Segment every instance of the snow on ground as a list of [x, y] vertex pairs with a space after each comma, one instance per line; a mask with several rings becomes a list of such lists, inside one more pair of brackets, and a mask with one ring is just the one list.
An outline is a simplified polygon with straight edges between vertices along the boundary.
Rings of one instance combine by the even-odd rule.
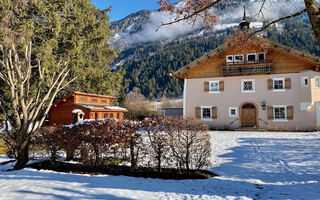
[[[213, 163], [211, 170], [221, 176], [204, 180], [168, 180], [137, 178], [122, 176], [94, 176], [57, 173], [52, 171], [28, 169], [7, 172], [3, 170], [9, 166], [0, 166], [0, 199], [114, 199], [118, 200], [137, 199], [320, 199], [320, 133], [290, 133], [268, 132], [211, 132], [212, 137]], [[0, 162], [7, 160], [3, 155]]]

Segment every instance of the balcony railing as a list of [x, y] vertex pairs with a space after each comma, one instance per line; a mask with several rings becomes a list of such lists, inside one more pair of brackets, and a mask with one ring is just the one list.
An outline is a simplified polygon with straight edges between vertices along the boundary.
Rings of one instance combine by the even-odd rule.
[[260, 60], [262, 61], [258, 61], [240, 62], [229, 62], [223, 67], [222, 72], [223, 75], [245, 75], [252, 74], [271, 73], [272, 71], [272, 61], [266, 60]]

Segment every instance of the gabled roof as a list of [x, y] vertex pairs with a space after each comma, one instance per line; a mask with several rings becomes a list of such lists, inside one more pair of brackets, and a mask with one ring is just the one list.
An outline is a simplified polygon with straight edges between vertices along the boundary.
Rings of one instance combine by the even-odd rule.
[[[222, 53], [227, 49], [233, 46], [228, 43], [224, 43], [224, 44], [220, 46], [201, 57], [192, 62], [173, 73], [172, 76], [178, 79], [179, 80], [183, 81], [187, 72], [201, 64], [205, 62], [209, 59]], [[320, 63], [320, 57], [292, 48], [263, 38], [265, 40], [269, 43], [270, 47], [269, 48], [275, 49], [280, 51], [285, 52], [315, 64], [315, 65], [319, 65]], [[253, 36], [251, 37], [255, 37], [257, 36]]]

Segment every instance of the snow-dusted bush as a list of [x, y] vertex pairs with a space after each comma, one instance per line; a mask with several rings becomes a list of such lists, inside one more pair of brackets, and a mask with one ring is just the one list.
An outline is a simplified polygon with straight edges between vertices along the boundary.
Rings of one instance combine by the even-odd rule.
[[37, 144], [43, 145], [50, 150], [52, 160], [56, 160], [56, 151], [59, 149], [64, 149], [70, 157], [78, 158], [83, 165], [100, 166], [107, 164], [115, 164], [113, 161], [117, 160], [123, 164], [128, 163], [133, 170], [137, 167], [156, 167], [160, 173], [161, 168], [200, 169], [209, 166], [210, 150], [210, 145], [207, 127], [202, 121], [191, 118], [183, 119], [170, 119], [154, 118], [152, 119], [146, 119], [142, 121], [133, 121], [125, 120], [121, 121], [110, 119], [91, 121], [86, 121], [67, 127], [46, 127], [41, 129], [35, 140]]
[[187, 118], [183, 119], [174, 119], [167, 122], [167, 130], [169, 137], [169, 143], [175, 164], [182, 169], [187, 169], [185, 170], [194, 169], [201, 169], [205, 167], [210, 166], [210, 159], [211, 152], [210, 141], [210, 137], [208, 133], [208, 129], [207, 125], [200, 120], [192, 118]]

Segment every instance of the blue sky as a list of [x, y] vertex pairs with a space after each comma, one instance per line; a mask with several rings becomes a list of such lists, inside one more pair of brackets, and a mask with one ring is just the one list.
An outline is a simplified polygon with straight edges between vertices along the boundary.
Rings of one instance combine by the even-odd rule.
[[110, 14], [111, 18], [111, 21], [121, 19], [134, 12], [147, 9], [148, 10], [154, 10], [159, 8], [159, 5], [156, 3], [160, 0], [93, 0], [93, 4], [98, 8], [102, 9], [107, 8], [112, 5], [112, 10]]
[[[111, 21], [118, 20], [123, 18], [132, 13], [142, 10], [155, 10], [159, 8], [158, 1], [160, 0], [93, 0], [93, 4], [98, 8], [102, 9], [107, 8], [112, 5], [112, 10], [110, 14], [111, 18]], [[176, 0], [171, 1], [176, 3]]]

